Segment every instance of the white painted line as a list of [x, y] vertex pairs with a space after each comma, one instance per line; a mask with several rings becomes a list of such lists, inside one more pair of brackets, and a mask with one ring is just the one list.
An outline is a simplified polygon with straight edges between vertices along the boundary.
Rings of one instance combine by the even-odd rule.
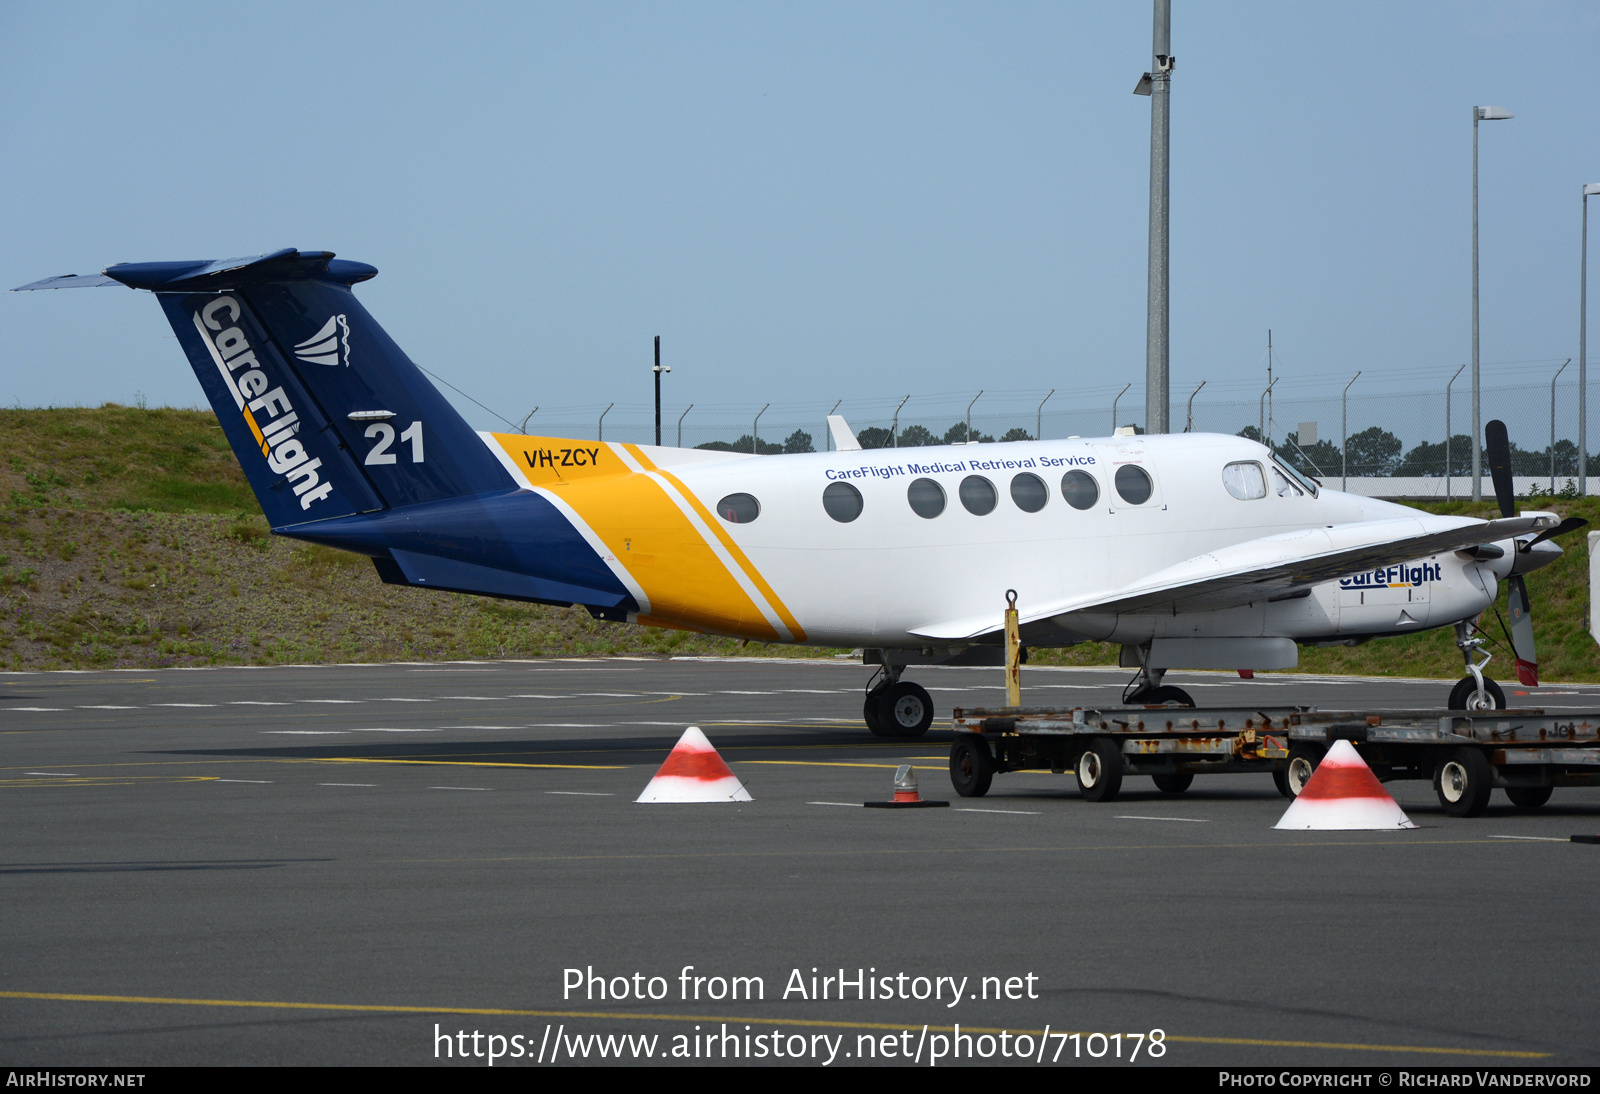
[[39, 776], [76, 777], [81, 777], [74, 773], [67, 773], [51, 772], [35, 771], [33, 772], [23, 772], [24, 775]]
[[580, 796], [616, 796], [612, 792], [588, 792], [566, 791], [547, 791], [544, 793], [555, 795]]
[[609, 728], [612, 723], [536, 723], [521, 727], [471, 727], [475, 728], [497, 728], [501, 729], [522, 728]]
[[443, 700], [493, 701], [498, 701], [506, 697], [493, 697], [462, 695], [446, 695], [437, 697]]
[[1571, 841], [1564, 838], [1506, 835], [1491, 835], [1487, 837], [1489, 838], [1512, 840], [1543, 841], [1567, 843]]
[[374, 701], [407, 702], [422, 703], [434, 701], [432, 698], [385, 697], [373, 700]]
[[1042, 813], [1037, 811], [1003, 810], [997, 809], [988, 809], [965, 807], [967, 808], [958, 807], [953, 811], [966, 812], [1020, 815], [1042, 815]]
[[215, 782], [228, 783], [257, 784], [271, 784], [272, 781], [266, 780], [225, 779], [219, 777]]
[[152, 707], [193, 708], [210, 708], [219, 705], [212, 703], [192, 703], [170, 702], [168, 703], [156, 703], [148, 704]]
[[452, 790], [475, 791], [487, 791], [492, 788], [465, 787], [443, 786], [431, 786], [430, 789]]
[[287, 702], [265, 701], [231, 701], [226, 705], [245, 705], [268, 706], [274, 706], [291, 705]]
[[713, 693], [715, 694], [732, 695], [763, 696], [779, 694], [773, 691], [754, 691], [732, 690], [722, 690]]
[[506, 697], [512, 699], [555, 699], [564, 698], [563, 696], [543, 694], [513, 694]]
[[375, 732], [398, 733], [420, 733], [439, 732], [442, 730], [435, 728], [388, 728], [373, 727], [369, 728], [354, 728], [348, 732]]
[[4, 708], [13, 711], [40, 712], [55, 712], [64, 710], [67, 708], [19, 707], [14, 708]]
[[319, 783], [318, 786], [337, 787], [376, 787], [378, 784], [331, 783]]
[[125, 710], [134, 709], [139, 709], [135, 706], [109, 705], [101, 704], [99, 705], [81, 705], [76, 708], [79, 709]]
[[337, 699], [302, 699], [295, 702], [314, 704], [358, 704], [364, 701], [357, 700]]
[[289, 735], [340, 735], [349, 731], [323, 731], [301, 730], [287, 730], [283, 731], [260, 731], [264, 734]]
[[460, 725], [441, 727], [441, 729], [464, 730], [517, 730], [529, 727], [517, 725], [515, 726], [509, 725]]
[[863, 807], [863, 803], [846, 803], [818, 801], [814, 801], [805, 803], [807, 804], [825, 806], [852, 807], [858, 808]]
[[1166, 821], [1190, 823], [1207, 823], [1210, 821], [1203, 819], [1168, 817], [1144, 816], [1120, 815], [1114, 819], [1125, 819], [1155, 821]]

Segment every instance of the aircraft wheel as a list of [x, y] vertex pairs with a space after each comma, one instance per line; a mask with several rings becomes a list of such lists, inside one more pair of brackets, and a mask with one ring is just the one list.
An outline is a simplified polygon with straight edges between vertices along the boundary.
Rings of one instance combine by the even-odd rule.
[[1553, 788], [1548, 786], [1536, 786], [1534, 787], [1512, 787], [1506, 788], [1506, 794], [1513, 805], [1519, 809], [1535, 809], [1544, 805], [1551, 797]]
[[1433, 779], [1434, 787], [1441, 805], [1448, 815], [1458, 817], [1473, 817], [1482, 813], [1488, 804], [1492, 788], [1492, 768], [1483, 750], [1470, 746], [1460, 747], [1436, 768]]
[[961, 797], [983, 797], [990, 788], [995, 770], [995, 764], [987, 742], [981, 737], [974, 734], [958, 734], [950, 755], [950, 770], [952, 785]]
[[1287, 791], [1285, 797], [1297, 798], [1311, 778], [1325, 751], [1312, 745], [1297, 744], [1291, 746], [1283, 774], [1284, 778], [1283, 784], [1279, 787], [1280, 792]]
[[1476, 680], [1469, 675], [1458, 682], [1450, 693], [1448, 709], [1469, 711], [1484, 710], [1506, 710], [1507, 703], [1503, 690], [1495, 681], [1485, 678], [1484, 683], [1484, 691], [1492, 706], [1479, 706]]
[[867, 727], [875, 736], [891, 736], [880, 720], [879, 713], [879, 705], [887, 686], [880, 686], [867, 693], [864, 704], [863, 715]]
[[1192, 697], [1182, 689], [1171, 686], [1162, 686], [1150, 690], [1136, 701], [1141, 705], [1174, 706], [1192, 708], [1196, 706]]
[[898, 738], [917, 738], [922, 736], [932, 724], [934, 707], [929, 693], [919, 685], [903, 680], [883, 689], [878, 701], [877, 714], [881, 735]]
[[1123, 774], [1123, 759], [1118, 743], [1113, 739], [1103, 737], [1094, 739], [1091, 745], [1078, 759], [1076, 771], [1081, 796], [1090, 801], [1101, 802], [1113, 800], [1119, 792]]
[[1183, 772], [1170, 774], [1160, 774], [1152, 776], [1156, 788], [1165, 794], [1174, 795], [1180, 794], [1187, 790], [1193, 782], [1194, 776], [1192, 772]]

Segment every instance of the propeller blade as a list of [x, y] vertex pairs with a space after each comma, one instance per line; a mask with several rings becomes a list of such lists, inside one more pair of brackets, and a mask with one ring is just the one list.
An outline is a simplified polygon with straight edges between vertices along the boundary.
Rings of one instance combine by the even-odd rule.
[[1503, 517], [1513, 516], [1515, 497], [1507, 430], [1504, 422], [1497, 419], [1488, 422], [1484, 429], [1485, 447], [1497, 502]]
[[1515, 660], [1515, 668], [1519, 681], [1525, 686], [1538, 687], [1537, 663], [1530, 603], [1524, 579], [1521, 574], [1510, 577], [1508, 583], [1508, 597], [1511, 637]]
[[1585, 526], [1590, 522], [1582, 518], [1570, 517], [1565, 519], [1557, 526], [1542, 533], [1527, 543], [1523, 549], [1528, 550], [1539, 543], [1567, 533]]

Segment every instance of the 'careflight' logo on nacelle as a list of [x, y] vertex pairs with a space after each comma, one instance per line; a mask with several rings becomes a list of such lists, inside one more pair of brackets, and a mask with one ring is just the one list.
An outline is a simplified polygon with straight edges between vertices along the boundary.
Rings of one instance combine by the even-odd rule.
[[1417, 587], [1425, 583], [1442, 579], [1442, 565], [1431, 563], [1394, 565], [1339, 580], [1339, 587], [1347, 589], [1382, 587]]
[[[320, 458], [310, 459], [302, 441], [297, 436], [300, 430], [299, 418], [282, 386], [273, 387], [239, 325], [224, 326], [224, 322], [236, 324], [242, 312], [239, 303], [231, 296], [221, 296], [210, 302], [194, 315], [194, 323], [272, 472], [286, 476], [304, 510], [331, 494], [333, 483], [319, 481]], [[258, 422], [256, 414], [264, 415], [265, 423]], [[222, 313], [227, 313], [227, 320], [218, 319]]]

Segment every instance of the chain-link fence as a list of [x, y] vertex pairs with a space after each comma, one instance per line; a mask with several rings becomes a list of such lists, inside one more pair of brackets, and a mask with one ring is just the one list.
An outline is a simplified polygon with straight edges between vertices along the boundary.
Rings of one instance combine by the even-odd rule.
[[[1407, 486], [1390, 494], [1471, 495], [1471, 371], [1452, 368], [1377, 371], [1305, 377], [1280, 373], [1268, 394], [1265, 382], [1173, 383], [1172, 429], [1245, 435], [1266, 440], [1297, 466], [1335, 487], [1347, 480], [1407, 480]], [[1098, 384], [1046, 390], [997, 390], [912, 394], [902, 399], [835, 399], [790, 403], [663, 405], [662, 443], [769, 453], [820, 450], [830, 446], [826, 421], [829, 412], [844, 415], [864, 447], [912, 447], [960, 442], [995, 440], [1107, 436], [1120, 427], [1144, 428], [1144, 392], [1141, 384]], [[1520, 492], [1529, 492], [1540, 481], [1558, 493], [1578, 474], [1578, 365], [1556, 360], [1482, 364], [1481, 419], [1506, 421]], [[653, 406], [645, 402], [542, 408], [525, 422], [528, 433], [649, 443], [654, 438]], [[1600, 473], [1600, 419], [1595, 419], [1588, 470]], [[1371, 493], [1385, 491], [1353, 481], [1349, 488]]]

